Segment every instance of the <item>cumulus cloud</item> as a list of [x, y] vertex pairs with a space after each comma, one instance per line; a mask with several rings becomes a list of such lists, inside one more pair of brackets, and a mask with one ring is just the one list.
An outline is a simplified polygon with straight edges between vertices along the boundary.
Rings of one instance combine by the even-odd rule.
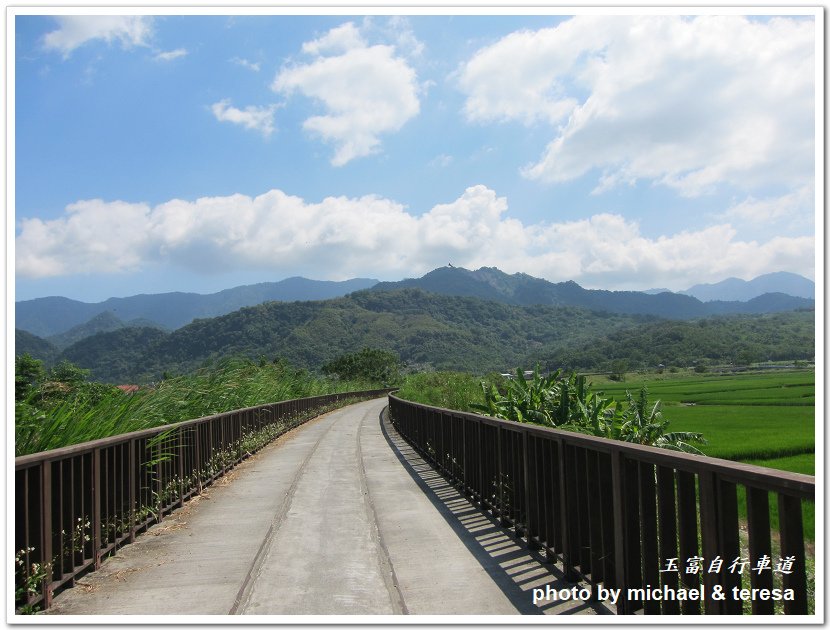
[[815, 90], [815, 20], [787, 17], [756, 20], [738, 16], [609, 16], [587, 15], [573, 17], [553, 28], [515, 32], [480, 50], [457, 70], [458, 86], [466, 96], [464, 113], [468, 121], [478, 123], [516, 121], [526, 125], [545, 125], [551, 129], [551, 140], [541, 157], [522, 171], [528, 178], [551, 182], [571, 181], [596, 169], [599, 174], [596, 192], [642, 180], [668, 186], [687, 196], [698, 196], [726, 183], [747, 190], [774, 182], [799, 187], [813, 175]]
[[154, 60], [159, 61], [165, 62], [170, 61], [186, 56], [189, 52], [183, 48], [179, 48], [171, 51], [165, 51], [157, 53], [154, 57]]
[[813, 276], [814, 237], [777, 237], [764, 242], [738, 240], [736, 230], [727, 223], [650, 239], [642, 234], [637, 223], [616, 214], [598, 214], [582, 220], [527, 225], [509, 216], [508, 200], [483, 185], [468, 187], [459, 198], [417, 216], [395, 201], [372, 195], [357, 198], [329, 197], [315, 203], [274, 189], [254, 198], [243, 195], [169, 201], [156, 206], [96, 200], [78, 202], [68, 207], [64, 216], [53, 220], [23, 219], [16, 242], [16, 272], [25, 278], [50, 277], [84, 273], [139, 271], [155, 264], [172, 265], [202, 273], [263, 269], [288, 268], [318, 277], [336, 279], [383, 274], [387, 279], [422, 273], [448, 262], [464, 267], [496, 266], [507, 272], [524, 272], [553, 281], [575, 280], [587, 287], [643, 289], [652, 286], [684, 288], [698, 282], [718, 281], [730, 276], [750, 278], [774, 270], [788, 270]]
[[126, 49], [136, 46], [147, 46], [152, 33], [152, 16], [124, 16], [114, 15], [112, 16], [55, 16], [60, 28], [46, 34], [42, 43], [47, 50], [54, 50], [63, 54], [64, 58], [68, 58], [75, 49], [91, 41], [102, 40], [109, 44], [119, 42]]
[[240, 125], [248, 129], [260, 132], [267, 139], [275, 130], [274, 117], [277, 106], [273, 105], [266, 107], [247, 106], [243, 111], [230, 105], [230, 101], [226, 99], [212, 105], [211, 110], [217, 120]]
[[403, 57], [397, 56], [395, 46], [378, 44], [368, 46], [357, 26], [349, 22], [331, 30], [317, 39], [303, 44], [303, 52], [315, 58], [309, 62], [283, 67], [272, 82], [272, 90], [288, 96], [296, 92], [319, 102], [325, 110], [324, 114], [310, 117], [303, 122], [303, 128], [335, 146], [335, 153], [330, 162], [335, 166], [343, 166], [353, 159], [370, 155], [380, 151], [381, 135], [397, 131], [409, 120], [419, 113], [418, 85], [416, 73]]
[[345, 53], [355, 48], [364, 48], [366, 45], [357, 27], [351, 21], [332, 29], [327, 33], [319, 38], [305, 43], [301, 46], [304, 53], [317, 56], [328, 54], [340, 54]]

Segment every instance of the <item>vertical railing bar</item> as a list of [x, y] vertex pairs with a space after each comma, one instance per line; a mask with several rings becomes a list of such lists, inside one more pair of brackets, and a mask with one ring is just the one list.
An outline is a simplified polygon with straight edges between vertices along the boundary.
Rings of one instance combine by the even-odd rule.
[[724, 564], [720, 572], [721, 584], [727, 596], [722, 604], [724, 614], [738, 615], [742, 614], [742, 600], [733, 597], [733, 587], [741, 587], [741, 575], [735, 571], [728, 568], [729, 564], [740, 556], [740, 544], [736, 484], [720, 480], [718, 488], [718, 501], [719, 541]]
[[613, 482], [611, 468], [611, 455], [598, 454], [598, 468], [600, 476], [600, 482], [598, 499], [600, 503], [602, 530], [602, 546], [603, 580], [606, 587], [616, 588], [615, 555], [614, 537], [616, 532], [614, 513]]
[[[677, 519], [675, 499], [675, 482], [674, 469], [661, 466], [656, 466], [659, 539], [659, 557], [663, 567], [661, 574], [661, 585], [671, 591], [677, 591], [679, 583], [679, 573], [681, 566], [678, 550]], [[668, 599], [661, 604], [664, 614], [680, 615], [680, 603], [674, 599]], [[677, 560], [674, 567], [666, 566], [672, 559]], [[685, 561], [681, 564], [685, 569]]]
[[[772, 590], [773, 586], [772, 566], [765, 569], [756, 570], [756, 563], [764, 557], [771, 559], [772, 553], [770, 528], [769, 495], [768, 491], [751, 487], [746, 487], [747, 514], [749, 545], [749, 560], [750, 584], [752, 588]], [[759, 597], [752, 600], [752, 614], [770, 615], [775, 613], [774, 601], [770, 599], [764, 600]]]
[[[660, 567], [659, 562], [655, 472], [653, 464], [640, 463], [638, 469], [640, 492], [640, 512], [641, 554], [643, 581], [645, 586], [653, 588], [659, 585], [660, 579]], [[645, 614], [661, 614], [661, 601], [649, 599], [643, 605]]]
[[808, 613], [804, 538], [802, 518], [802, 503], [800, 499], [779, 492], [778, 499], [779, 531], [782, 561], [792, 558], [792, 565], [789, 572], [782, 567], [783, 589], [792, 589], [795, 597], [793, 601], [784, 600], [784, 614], [793, 614], [804, 615]]
[[[682, 586], [686, 589], [698, 589], [700, 585], [699, 574], [688, 571], [686, 565], [688, 559], [698, 556], [698, 502], [696, 494], [695, 477], [692, 473], [677, 470], [678, 520], [678, 535], [679, 569]], [[686, 599], [681, 606], [684, 615], [700, 614], [700, 604], [697, 600]]]
[[[711, 562], [721, 555], [719, 535], [720, 529], [718, 518], [717, 480], [715, 474], [709, 471], [699, 473], [702, 556]], [[714, 587], [720, 585], [719, 574], [713, 571], [704, 570], [703, 575], [705, 602], [705, 610], [707, 614], [721, 614], [724, 608], [723, 603], [713, 597]]]
[[588, 530], [592, 592], [596, 598], [599, 584], [604, 580], [604, 567], [602, 555], [603, 544], [602, 540], [601, 497], [601, 488], [598, 453], [594, 451], [586, 451], [585, 457], [586, 477], [586, 495], [588, 499]]
[[42, 462], [40, 474], [41, 517], [40, 522], [41, 535], [42, 563], [47, 570], [46, 576], [41, 585], [41, 593], [44, 608], [50, 607], [52, 599], [52, 585], [54, 573], [53, 568], [49, 569], [47, 567], [51, 566], [53, 554], [52, 533], [53, 529], [52, 516], [52, 462]]

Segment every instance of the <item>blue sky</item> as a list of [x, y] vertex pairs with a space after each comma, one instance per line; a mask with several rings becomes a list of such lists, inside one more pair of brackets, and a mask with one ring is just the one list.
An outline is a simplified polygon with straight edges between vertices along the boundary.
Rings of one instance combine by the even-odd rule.
[[415, 276], [447, 263], [472, 268], [487, 266], [605, 289], [687, 288], [693, 284], [784, 270], [815, 278], [816, 190], [816, 31], [815, 16], [665, 15], [216, 15], [24, 15], [21, 9], [14, 19], [14, 252], [16, 300], [56, 294], [92, 302], [115, 296], [172, 291], [204, 292], [298, 275], [318, 279], [369, 277], [391, 280]]

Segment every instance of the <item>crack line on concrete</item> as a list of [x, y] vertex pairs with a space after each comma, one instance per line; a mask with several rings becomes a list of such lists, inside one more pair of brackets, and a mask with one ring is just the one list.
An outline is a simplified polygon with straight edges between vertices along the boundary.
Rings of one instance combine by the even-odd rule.
[[281, 506], [275, 515], [255, 556], [235, 599], [234, 603], [228, 614], [233, 615], [242, 614], [249, 603], [253, 586], [261, 572], [263, 564], [272, 543], [275, 534], [286, 517], [301, 479], [309, 461], [317, 450], [322, 440], [337, 423], [342, 416], [338, 416], [321, 434], [310, 451], [299, 466], [286, 493]]
[[358, 427], [356, 442], [361, 490], [364, 500], [367, 516], [373, 524], [373, 538], [379, 550], [378, 556], [380, 572], [389, 595], [394, 614], [409, 614], [397, 577], [391, 557], [382, 534], [375, 507], [370, 495], [361, 443], [361, 435], [366, 419], [371, 416], [367, 412]]

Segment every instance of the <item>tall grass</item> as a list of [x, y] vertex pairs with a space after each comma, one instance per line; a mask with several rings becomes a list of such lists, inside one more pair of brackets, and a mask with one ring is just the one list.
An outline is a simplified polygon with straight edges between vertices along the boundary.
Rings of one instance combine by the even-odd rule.
[[[482, 379], [466, 373], [452, 372], [426, 372], [407, 375], [397, 394], [400, 398], [427, 405], [468, 412], [474, 411], [473, 404], [485, 404], [485, 397], [481, 385]], [[492, 383], [493, 378], [491, 377], [486, 380]]]
[[32, 400], [17, 402], [16, 409], [15, 453], [19, 456], [133, 431], [149, 428], [251, 406], [289, 399], [374, 388], [374, 383], [320, 378], [282, 363], [256, 363], [242, 359], [228, 359], [206, 367], [190, 375], [178, 376], [132, 394], [126, 394], [114, 388], [105, 394], [91, 399], [77, 395], [70, 395], [44, 409]]

